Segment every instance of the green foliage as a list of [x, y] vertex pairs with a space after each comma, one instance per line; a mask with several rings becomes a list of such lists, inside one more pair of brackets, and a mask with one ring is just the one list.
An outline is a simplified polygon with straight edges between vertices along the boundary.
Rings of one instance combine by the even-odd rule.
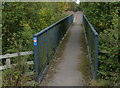
[[[51, 3], [43, 2], [45, 3], [39, 2], [5, 2], [4, 4], [3, 2], [2, 15], [2, 30], [3, 28], [2, 35], [2, 48], [3, 54], [10, 53], [16, 53], [20, 54], [20, 52], [28, 51], [32, 51], [33, 49], [33, 36], [36, 32], [37, 33], [50, 25], [54, 23], [62, 18], [67, 15], [65, 12], [66, 11], [68, 7], [68, 3], [64, 2], [60, 3]], [[16, 59], [15, 57], [13, 61], [12, 59], [12, 63], [14, 63], [17, 65], [11, 69], [8, 69], [3, 72], [3, 86], [23, 86], [25, 83], [27, 79], [26, 75], [25, 74], [27, 71], [35, 69], [32, 66], [31, 68], [26, 65], [27, 60], [33, 60], [33, 55], [22, 57], [19, 55]], [[17, 64], [15, 63], [16, 61], [17, 63]]]
[[17, 66], [12, 67], [14, 68], [4, 70], [3, 73], [3, 86], [23, 86], [27, 81], [27, 77], [25, 73], [28, 71], [28, 65], [26, 63], [25, 59], [22, 60], [15, 65]]
[[120, 72], [120, 64], [118, 56], [118, 32], [117, 30], [109, 29], [108, 30], [104, 30], [103, 33], [102, 32], [99, 36], [99, 74], [100, 74], [102, 78], [106, 79], [110, 79], [115, 76], [119, 74], [116, 73]]
[[[23, 3], [15, 2], [8, 2], [3, 4], [3, 9], [2, 16], [3, 14], [3, 19], [2, 23], [3, 25], [2, 30], [3, 28], [2, 36], [3, 40], [2, 51], [3, 49], [3, 54], [16, 52], [19, 46], [21, 52], [22, 51], [33, 50], [32, 41], [33, 40], [32, 38], [34, 34], [42, 30], [48, 26], [52, 24], [60, 19], [64, 16], [65, 16], [64, 12], [67, 8], [67, 3], [39, 3], [27, 2]], [[15, 45], [17, 44], [17, 46]], [[20, 45], [21, 43], [21, 47]], [[16, 44], [15, 43], [16, 41]]]
[[[119, 6], [119, 2], [113, 2], [109, 3], [111, 2], [105, 2], [107, 3], [100, 2], [102, 3], [81, 3], [80, 5], [82, 8], [84, 13], [88, 18], [94, 27], [97, 31], [98, 32], [100, 32], [106, 29], [107, 29], [113, 28], [114, 22], [113, 24], [112, 20], [117, 20], [118, 18], [117, 14], [118, 15]], [[114, 21], [117, 22], [118, 25], [118, 21]]]
[[119, 34], [120, 27], [119, 23], [120, 17], [120, 8], [119, 6], [120, 2], [107, 2], [105, 3], [81, 3], [80, 7], [81, 6], [85, 15], [86, 15], [90, 22], [97, 31], [99, 34], [99, 66], [98, 74], [100, 78], [107, 80], [110, 80], [115, 83], [115, 82], [120, 81], [120, 79], [116, 79], [120, 77], [120, 59], [119, 61], [120, 53], [119, 55], [120, 51]]
[[69, 2], [68, 5], [68, 10], [71, 11], [75, 11], [73, 12], [80, 11], [81, 10], [80, 6], [74, 2]]

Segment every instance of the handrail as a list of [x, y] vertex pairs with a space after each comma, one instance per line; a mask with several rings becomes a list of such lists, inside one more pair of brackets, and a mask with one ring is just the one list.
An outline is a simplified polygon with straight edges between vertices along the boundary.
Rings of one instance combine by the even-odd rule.
[[83, 16], [86, 20], [88, 23], [88, 24], [93, 32], [94, 32], [94, 34], [98, 36], [98, 34], [96, 30], [94, 28], [90, 23], [84, 14]]
[[40, 35], [49, 30], [53, 27], [66, 19], [71, 16], [73, 15], [70, 15], [66, 17], [53, 24], [43, 30], [42, 30], [34, 35], [34, 37]]
[[[15, 57], [18, 56], [18, 53], [14, 53], [10, 54], [0, 55], [0, 59], [5, 59], [6, 57], [6, 59], [11, 57]], [[29, 51], [25, 52], [20, 52], [20, 54], [21, 56], [26, 55], [34, 54], [33, 53], [33, 51]]]

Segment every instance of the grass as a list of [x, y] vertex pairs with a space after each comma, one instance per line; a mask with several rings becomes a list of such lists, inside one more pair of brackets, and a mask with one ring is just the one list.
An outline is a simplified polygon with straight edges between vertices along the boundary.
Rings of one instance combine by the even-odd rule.
[[107, 80], [102, 80], [98, 79], [100, 80], [91, 80], [90, 82], [90, 86], [109, 86], [110, 87], [113, 83]]
[[85, 85], [88, 86], [91, 78], [90, 67], [90, 65], [87, 52], [87, 47], [85, 38], [84, 34], [84, 30], [81, 30], [80, 35], [80, 42], [81, 46], [82, 54], [80, 54], [80, 58], [78, 59], [80, 59], [80, 63], [78, 67], [78, 68], [82, 74], [83, 76], [84, 81], [85, 79]]

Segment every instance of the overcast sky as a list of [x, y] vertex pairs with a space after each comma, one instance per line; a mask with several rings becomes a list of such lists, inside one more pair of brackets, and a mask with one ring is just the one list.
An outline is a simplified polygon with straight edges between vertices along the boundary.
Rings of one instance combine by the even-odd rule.
[[80, 0], [75, 0], [75, 1], [78, 5], [80, 2]]

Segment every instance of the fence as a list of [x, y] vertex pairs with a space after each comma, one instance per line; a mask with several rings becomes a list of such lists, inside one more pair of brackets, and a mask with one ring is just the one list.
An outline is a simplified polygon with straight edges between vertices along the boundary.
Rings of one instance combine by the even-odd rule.
[[[6, 60], [6, 65], [2, 65], [2, 63], [0, 63], [1, 64], [0, 66], [0, 71], [4, 70], [4, 69], [6, 69], [6, 68], [12, 68], [12, 66], [16, 65], [16, 64], [11, 64], [11, 59], [12, 57], [17, 57], [18, 56], [18, 53], [13, 53], [13, 54], [5, 54], [5, 55], [0, 55], [0, 61], [2, 62], [2, 60]], [[24, 56], [24, 55], [30, 55], [30, 54], [33, 54], [33, 52], [32, 51], [27, 51], [27, 52], [20, 52], [20, 54], [21, 56]], [[31, 65], [34, 64], [33, 61], [28, 61], [28, 62], [26, 62], [27, 64]], [[2, 66], [1, 65], [2, 65]]]
[[50, 26], [45, 29], [34, 35], [34, 59], [35, 67], [36, 77], [36, 81], [41, 82], [42, 78], [43, 78], [44, 72], [46, 72], [47, 69], [51, 60], [52, 60], [53, 56], [55, 53], [58, 45], [62, 39], [68, 29], [72, 23], [73, 21], [73, 15], [69, 15], [71, 16], [68, 16], [54, 24]]
[[83, 16], [83, 21], [85, 29], [85, 33], [86, 39], [88, 46], [88, 52], [90, 60], [92, 74], [92, 78], [95, 79], [96, 79], [97, 75], [98, 65], [98, 34], [91, 24], [90, 24], [88, 20], [85, 16], [84, 14]]
[[[14, 59], [12, 58], [16, 59], [14, 57], [18, 57], [19, 56], [18, 53], [14, 53], [10, 54], [0, 55], [0, 80], [1, 84], [0, 82], [0, 87], [2, 87], [2, 79], [1, 75], [2, 77], [2, 72], [6, 69], [14, 67], [16, 64], [11, 64], [11, 59]], [[28, 51], [26, 52], [20, 52], [20, 56], [24, 56], [31, 55], [34, 53], [32, 51]], [[32, 71], [26, 71], [26, 74], [24, 74], [28, 77], [30, 77], [34, 75], [34, 72]], [[34, 65], [33, 61], [28, 61], [25, 63], [29, 65], [29, 66]], [[2, 64], [2, 60], [7, 62], [5, 64], [5, 65]], [[4, 78], [3, 77], [3, 79], [4, 79]], [[28, 82], [27, 81], [27, 83], [28, 83]]]

